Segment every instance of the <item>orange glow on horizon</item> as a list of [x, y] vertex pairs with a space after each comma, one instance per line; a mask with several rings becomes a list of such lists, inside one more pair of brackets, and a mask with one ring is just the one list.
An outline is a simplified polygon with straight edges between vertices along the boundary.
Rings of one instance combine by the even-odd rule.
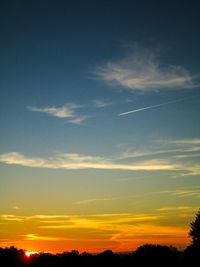
[[27, 258], [28, 256], [28, 258], [32, 255], [39, 254], [39, 252], [35, 251], [26, 251], [25, 254]]
[[[39, 254], [40, 252], [56, 254], [57, 253], [62, 253], [66, 251], [78, 250], [81, 254], [82, 252], [95, 253], [100, 253], [105, 250], [109, 249], [116, 253], [121, 252], [133, 252], [139, 247], [145, 244], [150, 244], [171, 245], [176, 247], [179, 249], [183, 249], [190, 244], [190, 239], [187, 237], [175, 237], [177, 238], [167, 237], [158, 239], [156, 238], [145, 238], [139, 237], [141, 238], [125, 241], [127, 242], [122, 242], [117, 245], [113, 245], [107, 240], [102, 241], [88, 240], [87, 239], [79, 241], [73, 241], [68, 243], [62, 242], [56, 243], [58, 242], [34, 242], [34, 246], [37, 251], [26, 251], [25, 254], [27, 258], [35, 254]], [[24, 241], [20, 245], [18, 242], [17, 246], [19, 249], [27, 245]], [[30, 243], [29, 246], [33, 244]]]
[[[192, 241], [188, 235], [188, 221], [192, 221], [190, 213], [187, 214], [167, 213], [158, 214], [148, 213], [119, 213], [107, 214], [107, 213], [87, 215], [53, 215], [49, 214], [23, 215], [3, 214], [0, 221], [5, 223], [1, 225], [5, 230], [4, 241], [0, 242], [0, 246], [6, 247], [13, 246], [24, 249], [26, 258], [28, 258], [32, 255], [42, 252], [46, 252], [55, 254], [67, 251], [77, 250], [81, 253], [85, 251], [92, 253], [98, 253], [108, 249], [114, 252], [131, 252], [135, 250], [139, 247], [145, 244], [152, 244], [171, 245], [183, 250]], [[23, 229], [26, 225], [26, 231]], [[173, 223], [171, 226], [169, 222]]]

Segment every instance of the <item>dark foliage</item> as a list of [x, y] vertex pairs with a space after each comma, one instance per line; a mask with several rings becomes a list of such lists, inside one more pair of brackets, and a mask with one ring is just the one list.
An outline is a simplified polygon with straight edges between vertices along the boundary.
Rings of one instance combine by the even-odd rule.
[[78, 251], [64, 252], [62, 254], [58, 254], [54, 255], [49, 253], [44, 253], [32, 255], [29, 257], [27, 257], [24, 251], [20, 249], [14, 247], [6, 248], [0, 248], [0, 266], [23, 267], [60, 267], [69, 266], [67, 267], [80, 266], [94, 267], [107, 266], [129, 267], [140, 266], [184, 266], [182, 267], [191, 266], [199, 267], [200, 257], [199, 249], [195, 246], [191, 245], [186, 250], [182, 252], [173, 247], [146, 244], [138, 248], [135, 252], [131, 253], [123, 254], [113, 253], [112, 251], [108, 250], [105, 251], [96, 255], [85, 252], [80, 254]]
[[178, 263], [179, 265], [180, 257], [179, 253], [176, 248], [172, 247], [157, 245], [146, 244], [138, 248], [133, 254], [134, 258], [134, 262], [138, 264], [147, 265], [147, 264], [151, 266], [170, 266], [173, 262], [177, 267]]
[[194, 245], [200, 246], [200, 208], [196, 215], [194, 221], [190, 223], [191, 228], [189, 234], [192, 238], [193, 244]]

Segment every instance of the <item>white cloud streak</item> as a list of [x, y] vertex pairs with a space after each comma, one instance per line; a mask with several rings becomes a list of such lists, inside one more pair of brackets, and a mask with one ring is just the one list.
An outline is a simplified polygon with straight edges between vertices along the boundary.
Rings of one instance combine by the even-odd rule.
[[101, 108], [109, 106], [113, 105], [112, 104], [112, 102], [108, 102], [101, 100], [93, 100], [93, 103], [96, 108]]
[[112, 198], [96, 198], [81, 200], [76, 202], [75, 204], [81, 205], [84, 204], [89, 204], [97, 202], [111, 201], [120, 199], [122, 198], [116, 197]]
[[169, 171], [173, 172], [173, 177], [194, 176], [200, 175], [200, 168], [198, 162], [200, 147], [200, 142], [198, 138], [194, 139], [166, 140], [159, 140], [155, 142], [153, 148], [149, 150], [137, 150], [129, 149], [120, 153], [119, 155], [115, 155], [108, 157], [88, 155], [73, 153], [59, 153], [55, 154], [51, 157], [46, 158], [40, 157], [29, 157], [17, 152], [12, 152], [0, 154], [0, 163], [29, 167], [38, 168], [59, 169], [72, 170], [89, 169], [110, 170], [139, 171]]
[[117, 62], [109, 62], [104, 65], [100, 67], [95, 71], [95, 75], [97, 79], [102, 80], [111, 84], [122, 86], [130, 91], [139, 91], [143, 92], [163, 90], [174, 89], [172, 90], [181, 89], [188, 89], [200, 86], [195, 83], [194, 78], [184, 67], [171, 65], [165, 65], [161, 64], [157, 55], [151, 51], [147, 50], [142, 50], [136, 49], [134, 53]]
[[184, 206], [169, 206], [171, 207], [166, 206], [168, 207], [163, 207], [156, 209], [157, 211], [166, 212], [171, 212], [176, 211], [174, 212], [181, 211], [191, 211], [189, 212], [197, 210], [198, 207]]
[[31, 111], [43, 113], [47, 114], [51, 116], [56, 117], [63, 119], [66, 119], [68, 122], [76, 124], [80, 124], [85, 120], [89, 117], [88, 116], [84, 116], [78, 115], [75, 111], [76, 109], [81, 108], [81, 106], [75, 104], [69, 103], [61, 107], [54, 107], [56, 106], [40, 108], [36, 107], [29, 107], [27, 108]]
[[128, 164], [121, 163], [117, 163], [106, 158], [102, 157], [97, 157], [93, 156], [83, 155], [72, 153], [58, 154], [54, 157], [48, 158], [49, 159], [34, 157], [27, 157], [17, 152], [9, 152], [11, 153], [0, 154], [0, 162], [6, 164], [23, 166], [28, 167], [40, 168], [59, 169], [73, 170], [84, 169], [94, 169], [113, 170], [146, 171], [176, 171], [178, 167], [177, 166], [166, 161], [160, 160], [154, 160], [142, 161], [138, 163], [126, 163]]
[[154, 145], [152, 149], [138, 150], [133, 149], [129, 148], [122, 152], [120, 156], [113, 157], [113, 159], [117, 160], [121, 160], [125, 159], [134, 158], [149, 157], [161, 155], [170, 156], [177, 159], [199, 157], [200, 147], [200, 139], [196, 138], [197, 139], [191, 139], [169, 140], [158, 140], [154, 141]]
[[[134, 203], [136, 203], [141, 200], [139, 199], [145, 199], [143, 198], [158, 195], [169, 195], [170, 197], [185, 198], [192, 197], [199, 198], [200, 196], [200, 186], [195, 187], [195, 186], [191, 187], [182, 187], [178, 189], [172, 190], [168, 190], [152, 191], [144, 193], [129, 195], [124, 195], [112, 197], [107, 197], [97, 198], [85, 199], [75, 202], [75, 204], [79, 205], [94, 204], [98, 202], [106, 202], [123, 200], [134, 199]], [[156, 210], [160, 211], [164, 211], [175, 210], [175, 209], [179, 210], [184, 209], [188, 209], [192, 210], [192, 207], [184, 206], [181, 206], [177, 207], [163, 207], [159, 209]], [[193, 209], [197, 209], [199, 207], [193, 207]]]
[[1, 214], [0, 217], [1, 220], [8, 221], [22, 222], [24, 220], [21, 216], [17, 216], [12, 214]]
[[200, 145], [200, 139], [198, 138], [194, 138], [192, 139], [188, 139], [172, 140], [160, 140], [160, 142], [164, 142], [163, 141], [168, 144], [173, 144], [179, 146], [191, 146], [189, 147], [196, 145]]
[[35, 241], [55, 241], [66, 240], [58, 237], [42, 236], [34, 234], [27, 234], [25, 235], [24, 235], [26, 240]]

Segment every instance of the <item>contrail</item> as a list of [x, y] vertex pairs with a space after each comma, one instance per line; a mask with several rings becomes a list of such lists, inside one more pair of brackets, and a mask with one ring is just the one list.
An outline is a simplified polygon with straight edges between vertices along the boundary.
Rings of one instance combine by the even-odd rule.
[[187, 97], [174, 100], [162, 103], [155, 105], [145, 107], [137, 109], [136, 109], [129, 111], [118, 114], [118, 116], [122, 116], [127, 115], [131, 113], [135, 113], [141, 111], [149, 109], [151, 109], [163, 106], [170, 104], [171, 104], [184, 101], [189, 99], [192, 98], [200, 96], [200, 95], [194, 95], [196, 96]]

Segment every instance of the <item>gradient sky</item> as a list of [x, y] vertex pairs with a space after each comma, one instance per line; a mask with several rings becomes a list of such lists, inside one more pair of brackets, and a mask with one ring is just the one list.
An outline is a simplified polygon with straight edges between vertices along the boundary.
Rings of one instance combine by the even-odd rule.
[[1, 113], [0, 120], [1, 127], [0, 138], [0, 246], [8, 246], [12, 245], [29, 250], [58, 252], [76, 249], [82, 251], [97, 252], [107, 249], [115, 251], [132, 251], [141, 244], [148, 243], [170, 244], [182, 248], [191, 242], [188, 236], [189, 224], [199, 206], [200, 194], [200, 120], [200, 62], [199, 58], [200, 36], [200, 3], [196, 1], [175, 0], [171, 1], [97, 0], [59, 0], [15, 1], [9, 0], [0, 2], [0, 71], [1, 75], [0, 84], [1, 91], [0, 104]]

